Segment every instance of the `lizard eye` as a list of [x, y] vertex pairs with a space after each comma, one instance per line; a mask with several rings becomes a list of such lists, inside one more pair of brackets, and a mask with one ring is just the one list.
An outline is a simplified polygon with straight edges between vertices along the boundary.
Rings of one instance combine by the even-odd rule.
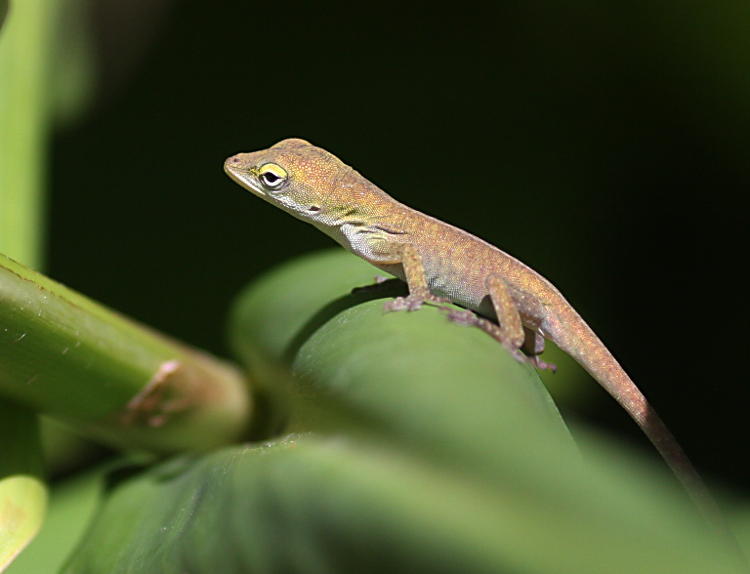
[[262, 184], [267, 188], [273, 190], [278, 189], [286, 183], [288, 176], [287, 172], [282, 168], [276, 164], [268, 163], [261, 166], [258, 170], [258, 176]]

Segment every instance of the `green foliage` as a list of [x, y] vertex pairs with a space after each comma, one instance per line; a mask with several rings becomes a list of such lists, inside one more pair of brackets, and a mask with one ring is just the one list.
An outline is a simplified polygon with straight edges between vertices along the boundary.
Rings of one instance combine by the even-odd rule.
[[[372, 284], [375, 268], [340, 249], [304, 257], [265, 276], [240, 296], [231, 325], [233, 348], [246, 364], [259, 385], [266, 387], [279, 405], [290, 410], [288, 428], [293, 431], [320, 430], [374, 432], [422, 450], [439, 452], [483, 467], [498, 459], [486, 456], [487, 449], [498, 450], [497, 437], [512, 433], [523, 418], [527, 426], [536, 421], [549, 435], [549, 440], [565, 451], [572, 443], [555, 407], [532, 367], [517, 363], [484, 333], [449, 322], [437, 308], [426, 306], [416, 313], [384, 313], [383, 297], [394, 294], [387, 289], [376, 288], [350, 295], [351, 286]], [[290, 384], [279, 383], [278, 372], [288, 366], [297, 378]]]
[[1, 30], [5, 20], [7, 14], [8, 8], [8, 0], [0, 0], [0, 30]]
[[[41, 187], [41, 161], [45, 126], [44, 85], [49, 13], [35, 0], [14, 4], [10, 26], [5, 26], [9, 8], [7, 0], [0, 0], [0, 252], [9, 252], [37, 266], [39, 259], [43, 227], [40, 223]], [[47, 488], [41, 478], [41, 446], [39, 438], [37, 413], [0, 397], [0, 436], [3, 442], [0, 463], [0, 572], [4, 569], [35, 535], [42, 523], [47, 502]], [[7, 332], [7, 326], [0, 320], [1, 332]], [[0, 374], [6, 368], [0, 359]]]
[[427, 308], [415, 313], [384, 314], [376, 293], [351, 295], [338, 287], [364, 279], [371, 270], [353, 257], [339, 252], [312, 256], [287, 265], [261, 279], [244, 294], [236, 308], [232, 328], [234, 344], [286, 414], [296, 434], [255, 447], [234, 447], [199, 457], [182, 457], [125, 478], [111, 492], [64, 572], [377, 572], [592, 572], [733, 572], [723, 561], [722, 545], [709, 534], [674, 485], [616, 445], [607, 445], [605, 454], [586, 443], [583, 460], [533, 371], [513, 361], [485, 334], [450, 323], [437, 310]]
[[[592, 573], [732, 572], [722, 544], [701, 523], [671, 480], [620, 446], [576, 430], [577, 446], [534, 370], [513, 360], [484, 333], [452, 324], [434, 307], [414, 313], [383, 314], [382, 299], [395, 293], [386, 286], [349, 295], [352, 286], [370, 284], [376, 269], [338, 250], [296, 260], [257, 280], [240, 298], [231, 316], [231, 345], [261, 391], [254, 418], [256, 435], [272, 440], [139, 466], [104, 465], [53, 488], [48, 518], [39, 535], [9, 568], [10, 574], [130, 572], [457, 572]], [[236, 372], [128, 320], [0, 255], [0, 571], [34, 536], [41, 524], [47, 500], [36, 415], [43, 411], [74, 424], [79, 431], [123, 445], [183, 450], [220, 444], [238, 436], [248, 416], [243, 380]], [[36, 268], [42, 261], [45, 149], [52, 119], [73, 119], [91, 101], [94, 61], [83, 0], [17, 0], [8, 16], [8, 0], [0, 2], [0, 250]], [[193, 406], [208, 407], [208, 417], [188, 418], [166, 435], [151, 427], [135, 433], [115, 415], [177, 358], [195, 367], [188, 388], [216, 375], [231, 391], [200, 393]], [[740, 533], [747, 534], [750, 521], [742, 515]], [[223, 408], [211, 406], [219, 394]]]
[[105, 464], [80, 472], [73, 478], [55, 485], [51, 492], [49, 504], [49, 511], [41, 531], [26, 550], [15, 560], [7, 570], [7, 574], [31, 574], [59, 572], [71, 551], [85, 532], [98, 505], [103, 493], [106, 476], [118, 464]]
[[47, 490], [41, 478], [42, 470], [41, 450], [35, 413], [0, 399], [0, 438], [3, 448], [0, 452], [0, 572], [4, 569], [35, 535], [41, 526], [47, 502]]
[[314, 572], [575, 572], [585, 574], [677, 571], [686, 573], [729, 572], [715, 558], [715, 549], [693, 530], [694, 539], [685, 538], [686, 529], [668, 515], [647, 510], [653, 500], [641, 501], [632, 511], [610, 514], [620, 501], [600, 500], [596, 514], [580, 510], [578, 502], [588, 505], [589, 493], [582, 490], [576, 498], [561, 501], [540, 496], [535, 479], [525, 488], [509, 488], [506, 482], [490, 488], [415, 458], [367, 443], [341, 438], [292, 437], [263, 446], [227, 449], [197, 460], [177, 459], [121, 484], [104, 505], [84, 542], [64, 572], [80, 574], [106, 572]]
[[0, 38], [0, 207], [0, 251], [33, 267], [39, 267], [41, 262], [41, 248], [45, 227], [42, 220], [46, 135], [49, 128], [49, 68], [55, 17], [59, 3], [51, 0], [26, 0], [14, 3], [8, 14], [7, 24]]

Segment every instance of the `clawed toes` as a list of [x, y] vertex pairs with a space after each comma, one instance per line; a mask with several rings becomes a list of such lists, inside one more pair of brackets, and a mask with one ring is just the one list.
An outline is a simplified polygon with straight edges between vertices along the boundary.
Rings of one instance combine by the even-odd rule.
[[454, 309], [450, 309], [448, 313], [448, 318], [450, 321], [460, 325], [469, 326], [475, 325], [477, 322], [475, 314], [470, 311], [464, 310], [463, 311]]
[[541, 370], [550, 370], [553, 374], [557, 372], [557, 367], [555, 364], [546, 362], [542, 360], [539, 356], [533, 356], [529, 358], [529, 362], [535, 367]]
[[448, 298], [435, 296], [431, 296], [427, 299], [430, 303], [439, 304], [437, 305], [451, 303], [451, 300]]
[[419, 309], [423, 305], [423, 300], [411, 297], [396, 297], [396, 298], [385, 303], [384, 308], [387, 312], [396, 311], [414, 311]]

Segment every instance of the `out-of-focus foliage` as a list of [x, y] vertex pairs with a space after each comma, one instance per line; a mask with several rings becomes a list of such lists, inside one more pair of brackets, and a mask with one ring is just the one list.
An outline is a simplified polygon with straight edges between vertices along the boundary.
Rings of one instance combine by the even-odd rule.
[[0, 36], [0, 252], [33, 267], [40, 266], [45, 227], [43, 217], [43, 189], [45, 174], [46, 137], [49, 129], [49, 61], [55, 17], [58, 3], [52, 0], [29, 0], [14, 3], [8, 14], [7, 23]]
[[96, 79], [94, 35], [92, 16], [92, 4], [86, 0], [58, 0], [61, 5], [54, 27], [53, 36], [54, 50], [51, 56], [50, 78], [51, 110], [56, 125], [64, 125], [80, 117], [93, 102], [96, 84]]
[[[346, 286], [366, 280], [373, 268], [346, 253], [332, 252], [298, 260], [261, 279], [244, 293], [234, 311], [233, 343], [256, 377], [265, 383], [274, 403], [285, 407], [290, 427], [302, 433], [255, 448], [233, 448], [200, 458], [180, 458], [132, 477], [114, 488], [66, 572], [235, 572], [263, 570], [268, 572], [369, 571], [501, 572], [506, 571], [600, 573], [605, 563], [609, 572], [733, 572], [720, 540], [709, 534], [676, 486], [612, 443], [605, 447], [607, 465], [585, 463], [533, 371], [505, 354], [485, 333], [455, 325], [432, 307], [414, 313], [384, 314], [379, 289], [350, 296]], [[587, 446], [585, 455], [599, 461], [604, 453]]]
[[8, 567], [7, 574], [52, 574], [59, 571], [88, 526], [95, 511], [102, 498], [106, 475], [118, 466], [113, 463], [92, 467], [80, 473], [74, 478], [62, 481], [52, 489], [49, 502], [49, 511], [41, 530], [28, 548]]
[[1, 30], [6, 17], [7, 12], [8, 8], [8, 0], [0, 0], [0, 30]]
[[3, 446], [0, 450], [0, 572], [2, 572], [33, 538], [41, 527], [47, 503], [47, 489], [42, 479], [42, 463], [36, 413], [6, 401], [0, 396], [0, 442]]
[[[525, 488], [512, 488], [500, 481], [492, 488], [425, 461], [367, 443], [344, 438], [292, 437], [253, 448], [232, 447], [197, 460], [174, 460], [123, 483], [110, 496], [65, 572], [72, 574], [158, 572], [166, 574], [224, 572], [380, 572], [495, 573], [500, 572], [614, 574], [681, 572], [700, 574], [733, 572], [719, 560], [715, 546], [701, 535], [700, 529], [683, 523], [646, 487], [642, 498], [611, 488], [588, 490], [593, 483], [586, 475], [577, 496], [569, 499], [541, 496], [539, 476], [530, 476]], [[517, 440], [521, 451], [528, 436], [522, 429]], [[552, 474], [541, 482], [555, 482]]]

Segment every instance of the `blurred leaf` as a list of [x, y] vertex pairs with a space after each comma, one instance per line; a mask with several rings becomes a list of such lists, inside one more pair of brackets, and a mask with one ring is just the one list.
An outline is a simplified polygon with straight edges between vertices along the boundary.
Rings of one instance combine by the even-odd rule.
[[52, 480], [57, 476], [68, 475], [94, 461], [100, 459], [108, 449], [101, 444], [89, 439], [85, 439], [70, 426], [57, 420], [42, 416], [40, 420], [40, 428], [41, 440], [44, 457], [46, 474]]
[[107, 473], [113, 468], [114, 463], [107, 463], [91, 469], [82, 474], [53, 487], [51, 493], [47, 517], [41, 530], [38, 535], [7, 571], [7, 574], [24, 574], [55, 573], [59, 571], [75, 546], [80, 540], [93, 516], [101, 497]]
[[[571, 445], [567, 431], [532, 370], [515, 362], [485, 333], [455, 325], [431, 307], [415, 313], [384, 314], [377, 290], [350, 296], [347, 289], [371, 273], [370, 267], [342, 252], [320, 254], [295, 261], [264, 277], [245, 293], [235, 310], [232, 328], [234, 346], [272, 392], [286, 399], [293, 429], [315, 429], [330, 436], [297, 436], [251, 448], [232, 448], [204, 456], [175, 459], [122, 482], [112, 492], [65, 570], [70, 573], [205, 572], [466, 572], [687, 573], [732, 571], [722, 560], [721, 547], [680, 496], [638, 461], [609, 443], [607, 467], [588, 464]], [[602, 461], [595, 449], [587, 447], [586, 455]], [[284, 376], [284, 364], [290, 365], [295, 379]]]
[[115, 443], [159, 451], [206, 448], [234, 440], [245, 430], [250, 414], [248, 390], [242, 377], [232, 366], [147, 329], [44, 277], [0, 255], [0, 393], [44, 413], [63, 418], [81, 430]]
[[50, 81], [53, 112], [56, 121], [64, 124], [73, 121], [82, 114], [89, 105], [94, 95], [96, 67], [95, 63], [96, 47], [94, 43], [91, 12], [95, 5], [85, 0], [59, 0], [62, 6], [59, 11], [59, 17], [55, 23], [54, 38], [55, 49], [52, 55], [53, 62]]
[[8, 0], [0, 0], [0, 31], [2, 28], [7, 14], [8, 8]]
[[589, 501], [593, 493], [582, 488], [574, 498], [541, 496], [533, 481], [522, 488], [499, 482], [492, 489], [402, 454], [364, 442], [342, 439], [319, 440], [313, 437], [290, 438], [261, 447], [228, 449], [193, 460], [185, 458], [168, 462], [122, 484], [111, 494], [65, 571], [74, 574], [260, 572], [436, 572], [504, 572], [601, 574], [730, 572], [716, 557], [716, 548], [696, 530], [685, 525], [649, 496], [631, 501], [624, 507], [616, 489], [605, 489], [595, 508]]
[[39, 267], [41, 260], [41, 246], [44, 240], [44, 227], [42, 219], [43, 191], [45, 173], [46, 139], [49, 127], [49, 71], [54, 25], [58, 7], [58, 0], [23, 0], [14, 3], [0, 41], [0, 253], [5, 253], [33, 267]]
[[34, 537], [41, 526], [44, 517], [47, 500], [47, 489], [41, 477], [42, 460], [36, 414], [20, 406], [0, 400], [0, 439], [2, 443], [0, 454], [0, 573], [4, 570]]
[[730, 516], [730, 521], [736, 532], [739, 543], [746, 556], [750, 556], [750, 505], [748, 505], [747, 500], [735, 500], [733, 505], [734, 511], [732, 516]]

